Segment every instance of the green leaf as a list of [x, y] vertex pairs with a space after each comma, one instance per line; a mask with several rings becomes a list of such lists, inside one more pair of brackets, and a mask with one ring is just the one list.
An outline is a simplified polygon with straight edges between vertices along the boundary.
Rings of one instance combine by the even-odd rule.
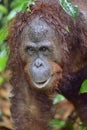
[[33, 6], [35, 3], [34, 1], [36, 0], [22, 0], [20, 1], [16, 0], [12, 2], [11, 6], [13, 9], [9, 14], [7, 17], [8, 20], [10, 20], [16, 16], [17, 12], [23, 11], [24, 12], [30, 11], [29, 7], [32, 3]]
[[74, 130], [74, 126], [72, 121], [70, 120], [67, 121], [67, 126], [68, 126], [70, 130]]
[[54, 104], [56, 104], [64, 100], [65, 98], [65, 97], [59, 94], [54, 98], [53, 103]]
[[8, 22], [9, 21], [16, 16], [17, 13], [16, 10], [12, 10], [12, 12], [11, 10], [8, 16], [7, 17]]
[[4, 82], [4, 79], [0, 76], [0, 84], [1, 86]]
[[81, 130], [87, 130], [87, 128], [82, 122], [80, 125]]
[[87, 80], [84, 80], [84, 81], [81, 86], [80, 90], [80, 94], [85, 93], [87, 93]]
[[9, 54], [9, 50], [7, 46], [5, 44], [1, 44], [0, 47], [0, 72], [3, 72], [5, 69], [8, 59]]
[[52, 127], [61, 128], [65, 126], [65, 122], [63, 121], [61, 121], [57, 119], [52, 119], [54, 120], [50, 121], [49, 125]]
[[7, 17], [8, 22], [10, 20], [16, 16], [17, 12], [23, 11], [24, 12], [30, 11], [29, 5], [30, 7], [31, 3], [33, 5], [36, 3], [34, 1], [36, 0], [24, 0], [18, 1], [20, 0], [16, 0], [11, 3], [11, 8], [13, 8], [12, 11], [11, 10], [8, 16]]
[[0, 31], [0, 44], [3, 43], [4, 39], [5, 41], [8, 36], [9, 34], [8, 26], [3, 27]]
[[16, 0], [12, 2], [11, 6], [16, 12], [25, 11], [30, 11], [28, 9], [31, 4], [35, 4], [34, 1], [36, 0], [22, 0], [20, 1]]
[[0, 5], [0, 12], [4, 12], [2, 13], [7, 14], [8, 12], [7, 8], [1, 4]]
[[73, 5], [70, 0], [59, 0], [60, 4], [63, 8], [67, 14], [68, 14], [74, 18], [76, 18], [78, 15], [78, 7]]

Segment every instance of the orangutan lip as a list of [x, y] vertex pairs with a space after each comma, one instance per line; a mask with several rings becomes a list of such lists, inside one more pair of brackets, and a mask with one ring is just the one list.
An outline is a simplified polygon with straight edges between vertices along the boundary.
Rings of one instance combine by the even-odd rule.
[[36, 84], [40, 85], [45, 83], [47, 81], [42, 81], [44, 82], [36, 82]]
[[41, 88], [46, 87], [46, 86], [50, 80], [51, 78], [51, 76], [48, 80], [41, 82], [34, 82], [34, 83], [37, 88]]

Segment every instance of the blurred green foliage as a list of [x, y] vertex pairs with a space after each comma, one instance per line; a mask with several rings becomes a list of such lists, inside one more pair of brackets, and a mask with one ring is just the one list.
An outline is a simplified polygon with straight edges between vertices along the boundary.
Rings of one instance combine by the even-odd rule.
[[4, 24], [5, 26], [7, 22], [8, 24], [8, 21], [12, 19], [16, 14], [17, 12], [24, 11], [28, 11], [28, 9], [29, 5], [34, 4], [35, 4], [34, 1], [36, 0], [0, 0], [0, 26], [1, 28]]
[[54, 119], [50, 121], [49, 125], [56, 128], [61, 128], [65, 127], [66, 124], [65, 121], [61, 121], [57, 119]]
[[3, 72], [5, 70], [6, 64], [8, 59], [9, 51], [8, 47], [4, 44], [0, 44], [0, 72]]
[[0, 76], [0, 85], [4, 83], [4, 78]]

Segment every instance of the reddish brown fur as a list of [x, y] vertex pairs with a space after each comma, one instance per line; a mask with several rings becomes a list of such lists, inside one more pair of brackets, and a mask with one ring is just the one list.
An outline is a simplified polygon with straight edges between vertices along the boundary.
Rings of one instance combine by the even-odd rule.
[[[14, 96], [12, 99], [12, 115], [14, 119], [16, 126], [16, 130], [51, 130], [51, 128], [47, 126], [49, 122], [53, 116], [55, 107], [53, 110], [53, 107], [52, 102], [50, 99], [50, 95], [52, 96], [56, 91], [58, 88], [59, 92], [63, 93], [69, 100], [73, 102], [85, 123], [87, 123], [87, 95], [78, 95], [80, 86], [83, 81], [83, 80], [87, 78], [87, 68], [86, 70], [87, 62], [87, 25], [85, 21], [86, 19], [83, 11], [83, 14], [79, 13], [79, 17], [75, 20], [65, 13], [65, 12], [60, 5], [59, 6], [58, 0], [40, 0], [36, 2], [36, 5], [31, 7], [31, 12], [21, 13], [19, 13], [12, 23], [10, 36], [9, 37], [9, 44], [11, 51], [11, 55], [9, 63], [9, 66], [13, 73], [13, 76], [11, 80], [11, 84], [13, 85], [13, 90]], [[36, 16], [41, 15], [42, 18], [57, 32], [58, 38], [61, 41], [62, 47], [63, 62], [62, 69], [63, 76], [60, 83], [58, 78], [53, 85], [53, 88], [49, 88], [49, 92], [45, 93], [43, 92], [45, 91], [37, 91], [33, 89], [33, 91], [32, 91], [27, 82], [26, 73], [25, 75], [24, 69], [24, 65], [21, 60], [19, 52], [20, 44], [21, 44], [20, 39], [21, 33], [26, 24], [36, 17]], [[61, 68], [57, 66], [54, 70], [54, 72]], [[67, 31], [67, 27], [69, 28], [69, 32]], [[54, 66], [56, 65], [52, 63], [53, 67]], [[54, 86], [57, 86], [56, 89]]]

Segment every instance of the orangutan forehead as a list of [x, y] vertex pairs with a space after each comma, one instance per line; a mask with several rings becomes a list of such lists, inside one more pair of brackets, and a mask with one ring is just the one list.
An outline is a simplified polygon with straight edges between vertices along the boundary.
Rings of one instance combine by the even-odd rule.
[[27, 26], [26, 24], [25, 31], [23, 31], [27, 34], [25, 34], [31, 41], [36, 42], [40, 42], [38, 41], [43, 40], [49, 37], [49, 36], [53, 37], [55, 34], [53, 29], [43, 20], [38, 17], [37, 17], [31, 21], [31, 24], [30, 22]]

